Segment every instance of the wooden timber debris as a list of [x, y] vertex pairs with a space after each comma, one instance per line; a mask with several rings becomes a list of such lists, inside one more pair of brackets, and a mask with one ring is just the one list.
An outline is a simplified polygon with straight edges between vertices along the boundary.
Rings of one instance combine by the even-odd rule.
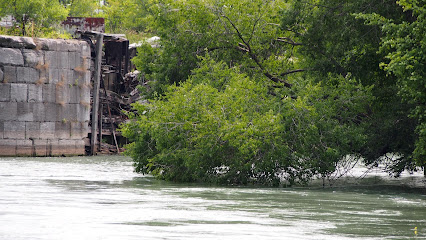
[[[99, 95], [92, 95], [92, 104], [95, 99], [93, 96], [99, 97], [99, 114], [93, 113], [92, 118], [97, 124], [90, 123], [91, 126], [99, 126], [97, 127], [92, 127], [92, 132], [97, 134], [91, 134], [91, 142], [90, 149], [94, 149], [92, 154], [113, 154], [123, 152], [123, 145], [127, 143], [125, 138], [122, 137], [121, 133], [117, 130], [121, 124], [128, 120], [125, 112], [132, 111], [131, 104], [141, 99], [137, 87], [139, 84], [139, 71], [130, 72], [130, 68], [129, 41], [122, 36], [114, 35], [102, 34], [104, 38], [103, 43], [103, 49], [99, 87], [100, 90], [95, 92]], [[92, 41], [99, 33], [95, 32], [85, 32], [81, 34], [81, 38], [88, 42], [90, 46], [94, 46]], [[96, 57], [96, 52], [92, 52], [92, 58]], [[97, 110], [93, 106], [91, 110]]]

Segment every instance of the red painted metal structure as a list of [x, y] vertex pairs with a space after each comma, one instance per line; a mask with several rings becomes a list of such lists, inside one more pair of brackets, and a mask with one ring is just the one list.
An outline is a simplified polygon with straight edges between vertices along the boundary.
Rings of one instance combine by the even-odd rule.
[[79, 31], [83, 32], [88, 31], [104, 33], [105, 31], [105, 22], [104, 18], [100, 18], [80, 17], [67, 17], [67, 20], [63, 22], [62, 23], [66, 31], [73, 35], [75, 35], [77, 31]]

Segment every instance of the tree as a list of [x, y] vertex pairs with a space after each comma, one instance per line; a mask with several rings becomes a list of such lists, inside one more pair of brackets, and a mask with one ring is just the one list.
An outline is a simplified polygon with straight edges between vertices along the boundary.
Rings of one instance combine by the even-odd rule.
[[389, 74], [397, 78], [396, 85], [398, 88], [398, 95], [409, 105], [410, 117], [416, 120], [416, 135], [413, 153], [409, 155], [419, 166], [426, 167], [426, 70], [425, 66], [426, 60], [426, 38], [426, 2], [419, 0], [414, 0], [410, 1], [397, 1], [402, 7], [407, 18], [402, 21], [397, 21], [385, 17], [376, 13], [370, 14], [357, 14], [358, 17], [366, 20], [369, 25], [380, 26], [384, 34], [381, 40], [380, 51], [386, 54], [385, 60], [381, 63], [381, 67]]
[[[303, 74], [305, 69], [300, 68], [297, 50], [302, 44], [294, 39], [291, 33], [280, 26], [280, 13], [288, 7], [281, 1], [224, 1], [167, 1], [157, 2], [148, 8], [153, 12], [153, 25], [161, 39], [160, 48], [153, 48], [147, 44], [138, 49], [140, 55], [134, 60], [138, 69], [144, 72], [152, 88], [150, 104], [135, 104], [136, 114], [130, 114], [131, 121], [123, 127], [123, 134], [133, 142], [129, 147], [128, 153], [135, 160], [136, 170], [145, 173], [152, 173], [160, 178], [179, 181], [204, 181], [237, 184], [254, 183], [277, 186], [282, 178], [291, 183], [307, 181], [313, 177], [329, 178], [341, 159], [350, 155], [355, 159], [366, 139], [361, 127], [359, 117], [366, 111], [366, 107], [371, 100], [369, 88], [363, 87], [349, 75], [344, 77], [333, 74], [315, 78], [296, 74]], [[204, 60], [200, 63], [200, 56], [205, 56]]]
[[103, 9], [106, 22], [106, 26], [107, 30], [113, 33], [119, 33], [124, 30], [131, 29], [138, 24], [139, 20], [140, 20], [139, 16], [139, 3], [144, 1], [128, 0], [109, 0], [106, 5]]
[[65, 19], [67, 15], [67, 10], [60, 4], [58, 0], [0, 0], [0, 16], [10, 15], [15, 19], [16, 23], [20, 28], [23, 36], [27, 35], [27, 27], [29, 23], [37, 25], [41, 28], [43, 27], [47, 28], [52, 26], [54, 23], [58, 23]]
[[[160, 178], [190, 181], [223, 181], [229, 183], [257, 182], [274, 186], [282, 176], [290, 182], [305, 181], [313, 177], [328, 178], [344, 158], [363, 159], [366, 164], [373, 165], [389, 161], [388, 170], [398, 176], [404, 169], [413, 170], [424, 164], [424, 63], [424, 42], [423, 5], [413, 1], [409, 7], [417, 11], [413, 16], [393, 1], [372, 0], [352, 1], [254, 1], [152, 1], [150, 7], [154, 29], [161, 38], [161, 47], [153, 48], [147, 44], [141, 47], [135, 62], [153, 91], [147, 97], [152, 99], [151, 104], [136, 104], [132, 122], [124, 127], [124, 134], [133, 140], [129, 153], [135, 160], [138, 172], [152, 172]], [[391, 21], [365, 25], [366, 16], [380, 16]], [[199, 56], [207, 56], [210, 60], [199, 65]], [[204, 101], [190, 101], [197, 96], [205, 96]], [[219, 108], [221, 101], [225, 102], [227, 113]], [[182, 124], [182, 119], [190, 119], [190, 125]], [[266, 115], [279, 120], [267, 122]], [[231, 75], [228, 69], [233, 69], [239, 74]], [[248, 92], [247, 82], [255, 87]], [[408, 4], [399, 2], [407, 9]], [[206, 123], [202, 119], [213, 119]], [[181, 172], [188, 178], [182, 179]], [[265, 125], [259, 124], [261, 118]], [[167, 123], [179, 123], [171, 126]]]
[[292, 37], [304, 44], [299, 51], [302, 55], [303, 64], [310, 67], [317, 76], [326, 76], [331, 73], [345, 76], [349, 73], [360, 81], [364, 86], [373, 86], [372, 92], [375, 98], [367, 112], [362, 117], [366, 135], [369, 136], [365, 146], [359, 151], [367, 164], [376, 165], [384, 161], [388, 162], [389, 171], [397, 175], [406, 169], [415, 170], [414, 152], [416, 142], [423, 142], [418, 139], [419, 130], [415, 130], [420, 123], [418, 119], [410, 117], [415, 103], [403, 100], [401, 92], [400, 78], [380, 68], [381, 63], [386, 61], [387, 51], [379, 50], [383, 44], [381, 40], [393, 37], [378, 25], [367, 25], [358, 16], [365, 16], [369, 14], [379, 15], [396, 23], [408, 22], [412, 17], [393, 1], [377, 1], [373, 0], [353, 1], [336, 1], [293, 1], [288, 9], [283, 12], [282, 27], [292, 33]]
[[[168, 84], [185, 81], [197, 64], [197, 56], [208, 53], [216, 60], [224, 61], [230, 66], [240, 66], [247, 74], [259, 76], [269, 80], [271, 84], [282, 87], [288, 87], [292, 84], [286, 80], [288, 73], [304, 71], [297, 68], [297, 62], [294, 56], [294, 48], [298, 44], [287, 37], [281, 30], [279, 26], [279, 10], [284, 8], [286, 4], [281, 1], [233, 1], [229, 0], [215, 1], [170, 1], [157, 1], [148, 7], [152, 13], [152, 28], [161, 39], [161, 48], [151, 50], [148, 45], [138, 50], [140, 54], [134, 61], [138, 69], [147, 70], [145, 78], [150, 80], [150, 84], [154, 91], [161, 93]], [[146, 58], [154, 60], [146, 62]]]
[[67, 8], [69, 11], [68, 15], [71, 17], [93, 17], [97, 15], [100, 8], [99, 1], [97, 0], [70, 0], [65, 3], [63, 3]]
[[[129, 114], [131, 121], [122, 126], [123, 135], [131, 141], [127, 153], [134, 159], [137, 172], [150, 173], [162, 179], [177, 181], [191, 181], [233, 184], [257, 184], [278, 186], [284, 178], [290, 184], [308, 182], [313, 176], [327, 178], [335, 169], [339, 161], [362, 145], [365, 138], [356, 120], [357, 115], [365, 109], [365, 104], [370, 98], [369, 91], [350, 78], [344, 79], [331, 77], [322, 83], [315, 83], [307, 79], [301, 79], [292, 89], [299, 94], [297, 98], [274, 96], [263, 79], [249, 77], [237, 67], [229, 68], [225, 62], [217, 62], [207, 55], [186, 81], [179, 86], [171, 85], [163, 95], [151, 100], [149, 104], [139, 103], [134, 104], [135, 113]], [[337, 80], [338, 84], [330, 84]]]

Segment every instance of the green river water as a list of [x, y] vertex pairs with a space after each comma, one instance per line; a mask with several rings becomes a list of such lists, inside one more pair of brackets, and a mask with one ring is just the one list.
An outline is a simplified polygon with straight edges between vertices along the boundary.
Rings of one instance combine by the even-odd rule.
[[176, 184], [156, 180], [151, 177], [134, 173], [131, 160], [124, 157], [101, 156], [97, 157], [53, 158], [0, 158], [0, 240], [39, 239], [229, 239], [426, 239], [426, 181], [421, 174], [405, 176], [398, 180], [387, 180], [382, 173], [355, 183], [322, 188], [320, 184], [307, 187], [279, 188], [230, 187], [207, 186], [192, 184]]

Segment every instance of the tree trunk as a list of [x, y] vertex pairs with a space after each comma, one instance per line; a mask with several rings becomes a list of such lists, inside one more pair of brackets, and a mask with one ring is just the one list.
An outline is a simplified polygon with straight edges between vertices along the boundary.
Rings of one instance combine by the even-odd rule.
[[25, 30], [26, 24], [24, 19], [23, 18], [22, 27], [22, 35], [25, 36], [26, 36], [26, 31]]

